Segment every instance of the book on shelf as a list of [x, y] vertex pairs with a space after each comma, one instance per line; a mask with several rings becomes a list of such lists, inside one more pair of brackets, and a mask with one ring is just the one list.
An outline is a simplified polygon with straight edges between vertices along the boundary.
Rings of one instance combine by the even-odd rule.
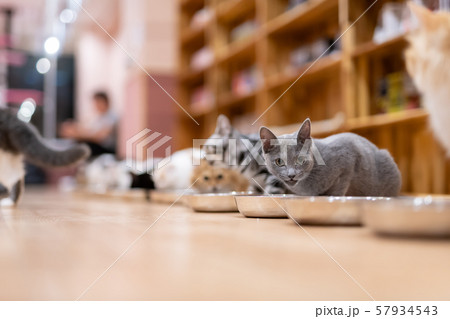
[[253, 92], [259, 87], [260, 79], [261, 75], [256, 66], [252, 66], [243, 70], [235, 72], [232, 76], [231, 83], [231, 91], [234, 95], [239, 96], [245, 95]]
[[208, 67], [213, 63], [214, 59], [214, 55], [212, 51], [209, 47], [205, 46], [198, 50], [192, 54], [190, 62], [190, 66], [192, 70], [200, 70], [204, 69]]
[[238, 25], [231, 30], [230, 35], [230, 42], [236, 42], [241, 41], [247, 39], [253, 35], [257, 29], [258, 28], [258, 24], [256, 20], [252, 19], [244, 22]]
[[190, 110], [195, 113], [204, 113], [212, 109], [213, 104], [214, 100], [214, 97], [211, 91], [203, 85], [194, 89], [191, 95], [190, 106]]
[[379, 81], [376, 96], [376, 113], [391, 113], [411, 109], [415, 109], [420, 107], [420, 96], [410, 76], [406, 72], [400, 71], [398, 72], [393, 72], [388, 74]]
[[307, 64], [314, 61], [318, 58], [322, 56], [323, 57], [331, 55], [340, 51], [339, 42], [335, 43], [335, 39], [330, 37], [322, 37], [312, 42], [307, 44], [303, 44], [297, 47], [290, 52], [289, 62], [286, 66], [284, 71], [287, 73], [292, 73], [302, 68]]

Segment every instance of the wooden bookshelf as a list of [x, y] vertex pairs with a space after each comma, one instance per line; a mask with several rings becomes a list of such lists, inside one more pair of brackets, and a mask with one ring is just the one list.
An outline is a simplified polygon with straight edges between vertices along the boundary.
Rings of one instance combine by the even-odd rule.
[[[363, 17], [357, 18], [374, 2], [369, 0], [310, 0], [288, 9], [289, 0], [179, 0], [180, 32], [179, 40], [180, 62], [178, 101], [189, 111], [193, 92], [200, 87], [207, 89], [214, 97], [202, 111], [191, 112], [200, 126], [182, 113], [177, 138], [179, 148], [192, 146], [192, 138], [206, 138], [213, 132], [218, 114], [225, 114], [238, 123], [249, 123], [243, 131], [257, 131], [260, 125], [281, 126], [302, 122], [307, 116], [314, 122], [326, 122], [342, 111], [345, 115], [344, 125], [334, 132], [350, 131], [363, 135], [378, 145], [389, 150], [399, 165], [404, 181], [403, 192], [416, 192], [450, 193], [450, 165], [427, 127], [427, 112], [422, 109], [412, 109], [391, 113], [381, 114], [376, 97], [377, 83], [388, 74], [405, 70], [403, 52], [407, 44], [406, 35], [401, 35], [380, 43], [373, 42], [372, 38], [382, 6], [389, 0], [379, 0]], [[317, 60], [313, 60], [290, 68], [292, 50], [321, 38], [336, 38], [342, 36], [335, 46], [339, 48]], [[255, 87], [245, 92], [236, 93], [233, 89], [233, 74], [254, 68], [258, 77]], [[201, 69], [190, 69], [190, 61], [193, 54], [202, 47], [209, 47], [214, 57], [212, 64]], [[203, 27], [192, 28], [189, 21], [200, 8], [209, 8], [212, 19]], [[243, 38], [233, 40], [234, 27], [253, 20], [255, 28]], [[277, 101], [253, 127], [248, 119], [256, 119]], [[419, 147], [428, 137], [427, 148]], [[427, 156], [433, 156], [434, 160], [427, 160]], [[405, 2], [401, 0], [391, 0], [395, 2]]]

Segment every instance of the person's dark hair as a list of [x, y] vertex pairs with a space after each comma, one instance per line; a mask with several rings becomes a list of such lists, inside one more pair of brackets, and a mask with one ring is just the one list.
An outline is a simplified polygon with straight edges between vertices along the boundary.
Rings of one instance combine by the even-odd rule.
[[97, 100], [103, 100], [108, 107], [109, 107], [109, 98], [106, 92], [102, 91], [98, 91], [94, 93], [93, 98]]

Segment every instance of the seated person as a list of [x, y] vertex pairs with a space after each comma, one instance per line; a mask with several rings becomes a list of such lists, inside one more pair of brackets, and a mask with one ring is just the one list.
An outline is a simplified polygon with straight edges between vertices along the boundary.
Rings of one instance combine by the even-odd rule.
[[91, 149], [92, 155], [94, 157], [102, 154], [109, 153], [115, 154], [116, 150], [117, 117], [110, 109], [109, 99], [107, 94], [103, 92], [96, 92], [93, 96], [93, 102], [98, 117], [88, 125], [84, 125], [80, 123], [72, 122], [64, 122], [61, 126], [60, 131], [60, 135], [65, 138], [68, 138], [87, 143]]

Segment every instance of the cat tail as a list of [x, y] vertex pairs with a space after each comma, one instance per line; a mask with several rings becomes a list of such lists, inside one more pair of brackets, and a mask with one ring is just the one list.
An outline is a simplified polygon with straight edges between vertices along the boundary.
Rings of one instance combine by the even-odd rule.
[[14, 119], [16, 123], [11, 123], [9, 138], [13, 147], [25, 156], [26, 160], [36, 165], [46, 167], [61, 167], [74, 165], [81, 162], [90, 156], [90, 150], [88, 146], [84, 144], [79, 144], [71, 147], [65, 150], [56, 150], [46, 145], [37, 130], [32, 126], [16, 119]]

